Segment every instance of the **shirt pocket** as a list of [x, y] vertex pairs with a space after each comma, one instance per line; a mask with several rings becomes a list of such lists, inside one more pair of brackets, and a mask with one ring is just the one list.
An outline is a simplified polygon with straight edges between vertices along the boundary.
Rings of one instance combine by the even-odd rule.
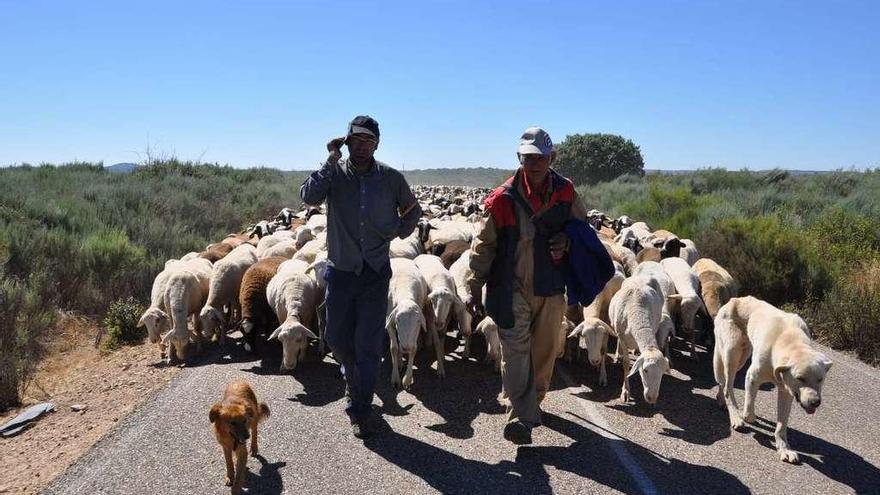
[[378, 191], [378, 194], [373, 195], [370, 199], [372, 200], [369, 206], [370, 214], [370, 219], [373, 227], [384, 241], [390, 241], [396, 236], [400, 223], [396, 202], [392, 196], [386, 191]]

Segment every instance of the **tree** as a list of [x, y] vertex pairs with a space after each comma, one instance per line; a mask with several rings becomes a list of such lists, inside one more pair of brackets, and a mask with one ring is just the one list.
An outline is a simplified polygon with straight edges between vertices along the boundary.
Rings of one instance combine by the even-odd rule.
[[569, 134], [564, 141], [556, 146], [557, 154], [554, 168], [563, 175], [570, 178], [577, 184], [593, 184], [603, 181], [609, 181], [625, 174], [634, 174], [643, 175], [644, 162], [639, 148], [630, 140], [618, 135], [610, 134]]

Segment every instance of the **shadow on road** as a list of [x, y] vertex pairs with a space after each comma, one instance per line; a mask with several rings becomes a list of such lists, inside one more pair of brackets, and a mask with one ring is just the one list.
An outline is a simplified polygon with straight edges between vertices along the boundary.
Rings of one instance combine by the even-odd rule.
[[279, 470], [288, 463], [282, 462], [269, 463], [261, 454], [254, 457], [259, 461], [261, 466], [258, 474], [249, 471], [245, 485], [248, 489], [248, 493], [271, 494], [279, 494], [283, 492], [283, 482]]
[[555, 490], [578, 491], [580, 486], [551, 486], [547, 465], [626, 493], [642, 493], [642, 489], [620, 465], [610, 447], [609, 441], [622, 442], [627, 450], [634, 456], [645, 471], [663, 473], [662, 477], [655, 480], [660, 491], [695, 493], [694, 484], [705, 493], [748, 493], [748, 489], [735, 477], [719, 469], [691, 464], [675, 459], [662, 459], [655, 453], [624, 440], [606, 440], [582, 425], [555, 415], [545, 413], [545, 426], [570, 438], [575, 442], [568, 446], [540, 447], [523, 446], [518, 449], [515, 461], [504, 461], [494, 464], [464, 458], [413, 438], [396, 433], [384, 422], [381, 434], [365, 441], [365, 446], [388, 461], [421, 478], [433, 488], [444, 493], [477, 493], [481, 492], [550, 493]]
[[[827, 477], [852, 488], [855, 493], [877, 493], [880, 476], [880, 468], [868, 462], [861, 456], [847, 449], [814, 436], [794, 429], [789, 424], [788, 433], [788, 440], [791, 448], [800, 453], [801, 464], [806, 464]], [[766, 462], [780, 462], [776, 453], [774, 438], [775, 422], [758, 416], [758, 422], [751, 426], [752, 435], [759, 444], [769, 449]]]

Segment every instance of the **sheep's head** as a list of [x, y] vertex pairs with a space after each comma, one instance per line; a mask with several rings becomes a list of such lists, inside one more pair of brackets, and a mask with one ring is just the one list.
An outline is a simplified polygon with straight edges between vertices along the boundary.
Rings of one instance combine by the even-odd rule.
[[186, 357], [186, 351], [189, 340], [189, 335], [188, 331], [184, 329], [182, 332], [176, 332], [172, 330], [166, 333], [162, 338], [162, 344], [167, 346], [169, 345], [173, 346], [174, 351], [177, 357], [180, 361], [185, 361]]
[[306, 243], [314, 238], [314, 234], [311, 228], [305, 226], [301, 226], [296, 229], [294, 233], [295, 237], [295, 243], [297, 250], [301, 249]]
[[696, 316], [699, 312], [705, 312], [706, 309], [701, 298], [696, 295], [689, 295], [691, 296], [682, 297], [680, 304], [683, 325], [692, 330], [693, 329]]
[[677, 238], [674, 237], [667, 239], [663, 242], [661, 250], [661, 258], [679, 257], [680, 253], [680, 248], [686, 246]]
[[391, 311], [386, 320], [386, 328], [395, 328], [401, 352], [414, 354], [418, 347], [418, 339], [420, 331], [427, 331], [427, 326], [425, 318], [419, 305], [412, 301], [402, 301]]
[[324, 291], [327, 284], [325, 277], [326, 270], [330, 263], [327, 258], [322, 258], [315, 261], [307, 267], [306, 272], [309, 275], [313, 277], [319, 290]]
[[137, 326], [140, 327], [145, 326], [148, 332], [148, 338], [151, 343], [158, 343], [162, 333], [170, 329], [170, 320], [167, 314], [159, 308], [151, 307], [145, 311], [139, 320]]
[[607, 348], [608, 336], [615, 334], [610, 326], [600, 319], [589, 317], [582, 322], [569, 334], [569, 338], [579, 338], [579, 347], [588, 351], [588, 356], [590, 363], [594, 366], [599, 366], [604, 358], [605, 350]]
[[640, 374], [644, 389], [644, 400], [650, 404], [655, 404], [659, 397], [659, 392], [661, 380], [663, 376], [669, 369], [669, 363], [667, 358], [657, 348], [651, 347], [644, 351], [636, 360], [633, 364], [627, 379], [634, 375], [637, 371]]
[[272, 332], [267, 340], [277, 339], [281, 342], [283, 351], [282, 363], [279, 371], [294, 370], [300, 359], [305, 356], [305, 351], [308, 345], [308, 339], [317, 339], [318, 337], [310, 330], [299, 322], [287, 320]]
[[430, 293], [428, 297], [431, 303], [434, 315], [434, 320], [433, 325], [435, 330], [439, 332], [445, 330], [449, 315], [458, 298], [447, 287], [439, 287]]
[[221, 331], [225, 321], [223, 314], [219, 309], [212, 306], [206, 305], [200, 312], [199, 316], [201, 325], [201, 330], [203, 335], [212, 335]]
[[477, 326], [476, 331], [484, 335], [487, 343], [487, 351], [486, 360], [493, 362], [496, 370], [500, 370], [501, 356], [501, 347], [497, 324], [489, 317], [484, 317]]

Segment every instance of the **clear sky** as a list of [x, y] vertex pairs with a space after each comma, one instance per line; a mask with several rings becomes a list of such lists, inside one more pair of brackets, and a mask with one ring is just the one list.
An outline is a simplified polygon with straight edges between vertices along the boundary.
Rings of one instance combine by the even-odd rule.
[[287, 169], [311, 169], [326, 156], [325, 141], [344, 132], [351, 117], [364, 112], [378, 119], [383, 133], [377, 157], [397, 167], [514, 166], [516, 143], [523, 129], [534, 123], [545, 127], [557, 143], [571, 133], [606, 132], [622, 134], [640, 145], [648, 168], [682, 169], [706, 166], [817, 169], [880, 167], [880, 1], [743, 1], [395, 2], [119, 2], [0, 0], [0, 165], [81, 160], [106, 162], [141, 161], [148, 143], [155, 153], [246, 167], [261, 165]]

